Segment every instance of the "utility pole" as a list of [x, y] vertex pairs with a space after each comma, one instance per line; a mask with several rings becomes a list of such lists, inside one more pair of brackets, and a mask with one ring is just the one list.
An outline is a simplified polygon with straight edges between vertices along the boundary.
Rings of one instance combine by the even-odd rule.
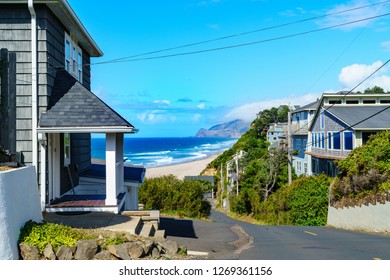
[[238, 153], [235, 155], [236, 159], [236, 194], [238, 197], [239, 193], [239, 185], [238, 180], [239, 174], [238, 159]]
[[223, 165], [221, 162], [221, 207], [223, 207], [223, 193], [224, 189], [223, 178]]
[[287, 140], [288, 148], [287, 146], [288, 156], [288, 184], [291, 185], [292, 179], [292, 161], [291, 142], [291, 112], [289, 107], [288, 116], [288, 127], [287, 136]]

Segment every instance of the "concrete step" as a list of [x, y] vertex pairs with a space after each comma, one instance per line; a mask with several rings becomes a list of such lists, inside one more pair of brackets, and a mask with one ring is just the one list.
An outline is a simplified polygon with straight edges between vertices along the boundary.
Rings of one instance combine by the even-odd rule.
[[159, 238], [165, 238], [165, 230], [158, 230], [154, 233], [154, 237]]
[[145, 237], [155, 236], [154, 235], [155, 231], [153, 225], [150, 223], [142, 223], [142, 225], [139, 235]]

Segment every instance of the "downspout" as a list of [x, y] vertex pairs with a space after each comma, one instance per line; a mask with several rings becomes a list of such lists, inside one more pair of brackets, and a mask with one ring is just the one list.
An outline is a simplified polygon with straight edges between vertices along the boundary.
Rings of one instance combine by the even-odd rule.
[[37, 79], [38, 72], [37, 69], [37, 20], [36, 13], [34, 7], [33, 0], [28, 0], [28, 8], [31, 15], [31, 58], [32, 68], [31, 72], [32, 78], [32, 102], [31, 106], [32, 110], [32, 165], [36, 168], [36, 172], [38, 172], [38, 153], [37, 132], [37, 126], [38, 112], [37, 103], [38, 95], [37, 88], [38, 90]]

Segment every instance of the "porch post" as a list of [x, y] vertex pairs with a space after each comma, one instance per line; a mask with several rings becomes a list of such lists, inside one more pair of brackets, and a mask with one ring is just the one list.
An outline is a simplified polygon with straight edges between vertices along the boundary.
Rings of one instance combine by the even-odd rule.
[[46, 206], [46, 186], [47, 188], [46, 179], [46, 175], [47, 165], [46, 167], [47, 144], [46, 135], [43, 136], [45, 137], [41, 139], [41, 151], [40, 156], [41, 154], [40, 165], [40, 192], [41, 206], [41, 210], [44, 211]]
[[117, 179], [117, 183], [116, 194], [118, 195], [122, 192], [124, 192], [124, 160], [123, 162], [124, 154], [124, 134], [122, 133], [117, 133], [116, 136], [116, 161]]
[[116, 189], [117, 181], [117, 177], [118, 175], [116, 171], [116, 148], [117, 150], [116, 143], [117, 145], [116, 138], [116, 133], [107, 133], [106, 136], [106, 194], [105, 205], [117, 205], [117, 187]]

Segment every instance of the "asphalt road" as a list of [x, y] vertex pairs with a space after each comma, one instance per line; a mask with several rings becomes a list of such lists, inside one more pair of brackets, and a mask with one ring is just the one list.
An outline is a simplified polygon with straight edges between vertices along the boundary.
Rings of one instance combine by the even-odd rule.
[[176, 241], [181, 245], [192, 251], [208, 252], [210, 259], [269, 260], [364, 260], [383, 259], [390, 260], [390, 235], [377, 234], [342, 230], [326, 227], [286, 226], [263, 226], [250, 224], [232, 219], [220, 212], [212, 210], [211, 218], [214, 222], [168, 218], [161, 217], [161, 228], [165, 229], [167, 238]]

